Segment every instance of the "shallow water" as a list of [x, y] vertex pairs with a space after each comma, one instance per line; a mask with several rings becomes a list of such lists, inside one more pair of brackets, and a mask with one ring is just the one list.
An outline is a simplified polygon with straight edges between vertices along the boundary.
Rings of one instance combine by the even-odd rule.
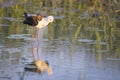
[[[32, 0], [29, 2], [23, 2], [19, 1], [19, 3], [15, 2], [13, 6], [9, 4], [9, 6], [5, 6], [1, 9], [0, 10], [1, 11], [0, 16], [0, 66], [0, 80], [120, 80], [120, 65], [119, 36], [118, 38], [119, 33], [119, 29], [115, 29], [114, 31], [115, 35], [107, 35], [107, 32], [103, 32], [106, 31], [95, 27], [98, 26], [96, 22], [96, 26], [92, 25], [89, 24], [93, 23], [88, 20], [85, 20], [86, 17], [89, 17], [89, 15], [85, 16], [85, 18], [81, 20], [80, 17], [79, 10], [74, 8], [69, 8], [62, 5], [62, 7], [55, 5], [54, 5], [49, 8], [50, 5], [44, 5], [48, 3], [46, 3], [41, 7], [41, 6], [37, 7], [39, 3], [36, 3]], [[33, 61], [32, 57], [31, 48], [31, 30], [32, 28], [28, 26], [22, 24], [23, 19], [22, 15], [25, 10], [29, 11], [32, 14], [36, 13], [36, 14], [40, 12], [42, 14], [47, 15], [51, 14], [55, 17], [55, 22], [51, 24], [46, 28], [41, 30], [39, 35], [40, 39], [40, 44], [39, 51], [40, 57], [44, 60], [48, 60], [48, 61], [50, 65], [53, 69], [53, 73], [52, 75], [48, 75], [46, 71], [40, 74], [36, 72], [25, 71], [24, 68], [25, 66]], [[35, 56], [37, 60], [36, 48], [37, 50], [37, 45], [36, 36], [34, 39], [34, 44]], [[105, 27], [110, 25], [104, 25], [103, 25]], [[75, 10], [75, 13], [71, 12]], [[32, 6], [31, 9], [28, 7]], [[111, 25], [114, 25], [114, 23], [112, 24], [111, 22]], [[78, 18], [73, 18], [76, 17]]]

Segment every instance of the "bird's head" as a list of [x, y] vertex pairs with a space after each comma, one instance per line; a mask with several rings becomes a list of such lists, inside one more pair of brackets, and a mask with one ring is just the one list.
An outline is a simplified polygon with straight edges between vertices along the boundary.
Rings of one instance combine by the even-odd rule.
[[48, 16], [47, 19], [49, 23], [50, 21], [50, 23], [54, 21], [54, 17], [52, 16]]

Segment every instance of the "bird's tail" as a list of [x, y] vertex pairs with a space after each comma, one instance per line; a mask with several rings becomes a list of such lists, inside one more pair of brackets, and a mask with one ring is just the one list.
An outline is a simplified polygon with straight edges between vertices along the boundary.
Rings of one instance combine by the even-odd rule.
[[25, 11], [24, 13], [24, 17], [27, 18], [28, 16], [28, 15]]

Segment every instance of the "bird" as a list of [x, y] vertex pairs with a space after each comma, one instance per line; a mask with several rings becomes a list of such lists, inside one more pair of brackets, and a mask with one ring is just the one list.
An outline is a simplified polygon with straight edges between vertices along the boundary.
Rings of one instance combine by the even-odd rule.
[[[54, 17], [50, 15], [51, 16], [44, 17], [41, 15], [29, 15], [25, 12], [24, 11], [24, 15], [25, 21], [24, 19], [23, 24], [28, 24], [26, 25], [32, 26], [38, 28], [38, 30], [39, 32], [39, 29], [46, 27], [48, 24], [53, 22], [54, 21]], [[37, 59], [34, 63], [37, 69], [37, 71], [41, 73], [42, 72], [47, 71], [47, 72], [50, 76], [52, 73], [52, 67], [50, 67], [48, 62], [47, 61], [43, 61], [41, 58], [40, 60], [38, 56], [38, 61]], [[38, 42], [37, 51], [39, 51], [39, 33], [38, 31], [37, 34], [37, 40]], [[32, 39], [34, 35], [34, 32], [33, 31], [32, 36], [33, 34]], [[33, 55], [35, 54], [33, 52], [32, 51]], [[34, 56], [33, 56], [33, 60], [34, 60]], [[33, 47], [35, 46], [33, 45], [32, 45]]]
[[29, 15], [25, 12], [24, 11], [24, 15], [25, 21], [24, 19], [23, 24], [26, 24], [30, 26], [33, 26], [40, 29], [41, 28], [46, 27], [48, 24], [53, 22], [54, 21], [54, 17], [50, 15], [51, 16], [43, 17], [42, 15], [38, 15], [34, 16], [36, 15], [31, 16]]
[[43, 17], [40, 15], [36, 16], [38, 15], [33, 15], [29, 16], [26, 12], [24, 12], [24, 16], [25, 20], [24, 19], [23, 24], [26, 24], [30, 26], [36, 26], [37, 25], [39, 21], [41, 21]]

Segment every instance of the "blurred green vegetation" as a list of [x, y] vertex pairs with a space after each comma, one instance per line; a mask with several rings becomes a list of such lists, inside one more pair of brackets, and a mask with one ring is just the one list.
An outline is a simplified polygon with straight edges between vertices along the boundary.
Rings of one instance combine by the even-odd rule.
[[[73, 45], [78, 45], [82, 44], [77, 40], [80, 39], [88, 39], [95, 40], [96, 43], [92, 45], [89, 45], [90, 48], [92, 46], [95, 50], [95, 52], [100, 54], [102, 50], [107, 50], [111, 52], [111, 53], [107, 55], [111, 55], [111, 54], [118, 58], [120, 58], [120, 53], [119, 55], [120, 49], [119, 50], [120, 46], [120, 26], [119, 28], [120, 22], [120, 1], [118, 0], [4, 0], [0, 0], [0, 7], [1, 5], [0, 12], [0, 32], [5, 34], [5, 36], [8, 36], [9, 34], [28, 33], [25, 28], [30, 28], [25, 25], [22, 24], [23, 17], [22, 16], [25, 11], [29, 12], [30, 13], [41, 14], [46, 16], [47, 15], [51, 15], [61, 18], [59, 19], [55, 19], [55, 21], [53, 24], [49, 25], [48, 33], [46, 35], [50, 40], [52, 39], [59, 38], [63, 37], [65, 39], [69, 39]], [[101, 45], [101, 42], [105, 42], [107, 44], [105, 45]], [[5, 4], [8, 4], [9, 2], [9, 6], [5, 6]], [[9, 26], [3, 26], [4, 24]], [[6, 18], [10, 18], [11, 19], [6, 19]]]

